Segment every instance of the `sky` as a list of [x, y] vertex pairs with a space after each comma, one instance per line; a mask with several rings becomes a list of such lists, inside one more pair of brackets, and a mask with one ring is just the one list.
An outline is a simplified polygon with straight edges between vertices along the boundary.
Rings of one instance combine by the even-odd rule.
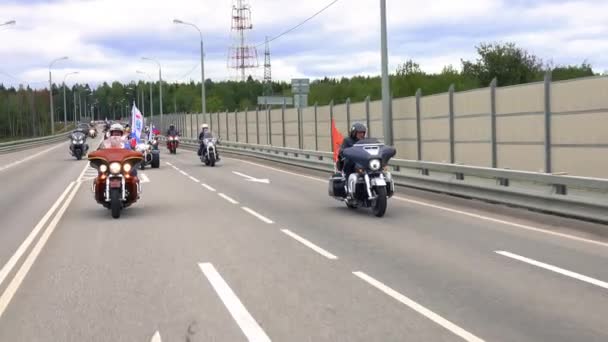
[[[140, 59], [147, 56], [161, 63], [163, 80], [170, 82], [200, 81], [200, 35], [194, 27], [174, 24], [172, 19], [177, 18], [197, 25], [202, 30], [205, 49], [205, 77], [217, 81], [236, 79], [236, 71], [227, 67], [229, 47], [237, 42], [231, 28], [232, 0], [0, 0], [0, 23], [16, 19], [16, 25], [0, 26], [0, 82], [12, 85], [26, 83], [37, 88], [48, 86], [48, 73], [50, 62], [65, 55], [70, 59], [56, 62], [52, 67], [53, 81], [60, 84], [68, 72], [79, 72], [68, 76], [66, 83], [88, 83], [94, 86], [103, 82], [140, 80], [148, 77], [158, 79], [157, 63]], [[608, 0], [429, 0], [425, 1], [387, 0], [389, 69], [393, 73], [400, 64], [411, 58], [426, 72], [439, 72], [448, 64], [460, 69], [461, 59], [472, 60], [476, 58], [475, 46], [482, 42], [513, 42], [546, 61], [556, 65], [590, 63], [598, 74], [608, 70]], [[296, 30], [271, 42], [272, 79], [286, 81], [299, 77], [317, 78], [380, 74], [380, 0], [340, 0], [325, 11]], [[262, 79], [264, 74], [264, 37], [273, 37], [294, 26], [329, 4], [331, 0], [250, 0], [253, 29], [247, 31], [246, 41], [257, 47], [259, 68], [248, 70], [255, 78]]]

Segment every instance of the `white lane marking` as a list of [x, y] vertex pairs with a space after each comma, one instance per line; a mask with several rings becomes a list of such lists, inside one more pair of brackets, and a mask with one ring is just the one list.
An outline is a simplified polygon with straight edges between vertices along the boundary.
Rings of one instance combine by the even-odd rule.
[[77, 192], [83, 182], [76, 182], [76, 184], [73, 188], [69, 196], [64, 203], [46, 229], [28, 256], [23, 263], [10, 283], [9, 283], [4, 292], [0, 297], [0, 317], [1, 317], [16, 292], [42, 250], [42, 249], [55, 229]]
[[232, 173], [240, 176], [244, 178], [248, 181], [254, 182], [261, 183], [269, 184], [270, 183], [269, 179], [261, 179], [250, 176], [247, 175], [236, 171], [232, 171]]
[[262, 221], [268, 224], [272, 224], [275, 223], [271, 220], [258, 213], [251, 209], [247, 207], [242, 207], [242, 209], [246, 211], [252, 215], [256, 217]]
[[139, 176], [139, 178], [141, 178], [140, 184], [141, 183], [149, 183], [150, 181], [150, 180], [146, 174], [145, 173], [141, 173]]
[[238, 202], [230, 197], [222, 193], [218, 193], [219, 196], [223, 198], [229, 202], [233, 204], [238, 204]]
[[191, 176], [189, 176], [190, 179], [195, 182], [199, 183], [200, 181], [197, 179]]
[[551, 271], [585, 282], [607, 289], [608, 289], [608, 283], [574, 272], [565, 269], [541, 262], [522, 256], [512, 253], [505, 251], [495, 251], [495, 253], [520, 261]]
[[59, 147], [63, 145], [63, 143], [61, 143], [55, 146], [39, 152], [29, 156], [25, 158], [11, 163], [4, 166], [0, 167], [0, 171], [2, 171], [15, 166], [23, 163], [41, 155]]
[[358, 271], [352, 273], [356, 276], [367, 282], [381, 291], [388, 295], [422, 315], [467, 341], [482, 342], [483, 340], [460, 327], [449, 321], [439, 315], [389, 287], [377, 280], [362, 272]]
[[419, 205], [467, 216], [492, 222], [511, 226], [517, 228], [541, 233], [582, 242], [589, 243], [605, 247], [608, 247], [608, 243], [584, 238], [572, 235], [552, 231], [527, 225], [517, 223], [509, 221], [494, 218], [486, 216], [463, 211], [415, 200], [407, 199], [395, 196], [393, 197], [395, 199]]
[[18, 261], [29, 247], [46, 223], [69, 192], [72, 188], [75, 182], [70, 182], [64, 191], [37, 224], [27, 237], [21, 244], [17, 250], [3, 267], [0, 271], [0, 284], [1, 286], [7, 276], [12, 270], [15, 266]]
[[171, 166], [174, 165], [169, 162], [166, 162], [167, 165]]
[[[604, 247], [608, 247], [608, 243], [576, 236], [552, 231], [541, 228], [531, 226], [482, 215], [433, 204], [426, 202], [404, 198], [399, 196], [393, 196], [392, 198], [402, 201], [418, 205], [432, 208], [470, 217], [501, 224], [517, 228], [536, 232], [581, 242], [593, 244]], [[287, 171], [260, 164], [239, 159], [229, 158], [225, 158], [228, 159], [235, 160], [268, 169], [320, 182], [326, 183], [327, 180], [315, 177]]]
[[306, 239], [294, 233], [287, 229], [281, 229], [282, 232], [296, 240], [306, 246], [325, 257], [332, 260], [338, 259], [338, 257], [319, 247], [313, 243]]
[[162, 341], [159, 331], [156, 331], [151, 340], [151, 342], [162, 342]]
[[190, 176], [185, 172], [181, 170], [179, 172], [185, 176], [189, 177], [187, 176]]
[[297, 176], [320, 182], [327, 182], [328, 180], [323, 179], [292, 172], [276, 168], [261, 164], [244, 160], [239, 159], [229, 158], [226, 157], [225, 159], [235, 160], [241, 162], [246, 163], [251, 165], [255, 165], [264, 168], [283, 173]]
[[82, 179], [85, 173], [90, 167], [90, 162], [87, 162], [85, 166], [81, 172], [77, 179], [77, 182], [81, 182], [83, 181]]
[[202, 183], [201, 185], [210, 191], [214, 192], [217, 190], [212, 187], [206, 184]]
[[200, 268], [228, 310], [249, 341], [263, 342], [264, 341], [271, 341], [270, 339], [242, 303], [229, 286], [224, 280], [211, 263], [199, 263]]

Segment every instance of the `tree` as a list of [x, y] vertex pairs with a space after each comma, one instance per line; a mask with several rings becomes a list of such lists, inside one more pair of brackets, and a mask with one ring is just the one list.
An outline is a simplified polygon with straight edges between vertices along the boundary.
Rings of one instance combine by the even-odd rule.
[[479, 80], [481, 86], [487, 86], [495, 76], [499, 85], [503, 86], [517, 84], [526, 83], [542, 79], [543, 68], [542, 64], [542, 60], [523, 49], [518, 47], [513, 43], [499, 44], [501, 43], [482, 43], [476, 47], [479, 58], [474, 62], [461, 60], [463, 73], [465, 75]]

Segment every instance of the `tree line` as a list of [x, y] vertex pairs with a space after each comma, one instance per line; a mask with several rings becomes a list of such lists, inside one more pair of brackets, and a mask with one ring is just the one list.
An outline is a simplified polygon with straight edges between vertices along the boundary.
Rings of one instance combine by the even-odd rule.
[[[476, 47], [477, 55], [476, 61], [462, 60], [460, 70], [450, 65], [438, 73], [425, 73], [414, 60], [404, 61], [390, 76], [392, 97], [413, 96], [419, 88], [427, 95], [445, 92], [453, 83], [456, 92], [488, 86], [495, 77], [499, 86], [504, 86], [541, 81], [548, 70], [552, 71], [552, 79], [556, 81], [594, 75], [591, 65], [583, 61], [580, 65], [554, 65], [550, 62], [544, 62], [536, 56], [512, 43], [482, 43]], [[77, 84], [65, 90], [65, 103], [61, 85], [52, 85], [56, 125], [61, 128], [66, 107], [68, 123], [82, 118], [90, 121], [91, 115], [96, 119], [117, 119], [127, 116], [134, 101], [147, 117], [150, 113], [150, 88], [154, 116], [160, 113], [160, 97], [159, 82], [133, 82], [125, 84], [116, 81], [109, 84], [105, 82], [94, 89], [88, 84]], [[34, 90], [28, 86], [8, 87], [0, 86], [0, 139], [46, 135], [50, 133], [50, 109], [48, 89]], [[269, 86], [250, 77], [246, 82], [227, 81], [217, 82], [205, 80], [207, 112], [242, 110], [256, 106], [258, 96], [266, 94], [290, 96], [291, 92], [289, 82], [273, 82]], [[333, 100], [335, 104], [345, 102], [348, 97], [354, 102], [362, 101], [368, 96], [373, 100], [381, 99], [381, 86], [380, 77], [356, 77], [347, 78], [327, 78], [311, 81], [308, 103], [324, 105]], [[163, 96], [162, 107], [164, 113], [184, 112], [197, 113], [201, 111], [201, 82], [179, 83], [163, 83]]]

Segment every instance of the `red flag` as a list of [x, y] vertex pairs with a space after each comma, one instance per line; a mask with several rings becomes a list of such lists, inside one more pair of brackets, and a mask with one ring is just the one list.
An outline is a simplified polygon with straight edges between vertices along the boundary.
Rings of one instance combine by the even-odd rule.
[[333, 157], [335, 163], [338, 159], [338, 154], [344, 138], [337, 128], [335, 124], [335, 122], [332, 118], [331, 126], [332, 124], [332, 131], [333, 153]]

